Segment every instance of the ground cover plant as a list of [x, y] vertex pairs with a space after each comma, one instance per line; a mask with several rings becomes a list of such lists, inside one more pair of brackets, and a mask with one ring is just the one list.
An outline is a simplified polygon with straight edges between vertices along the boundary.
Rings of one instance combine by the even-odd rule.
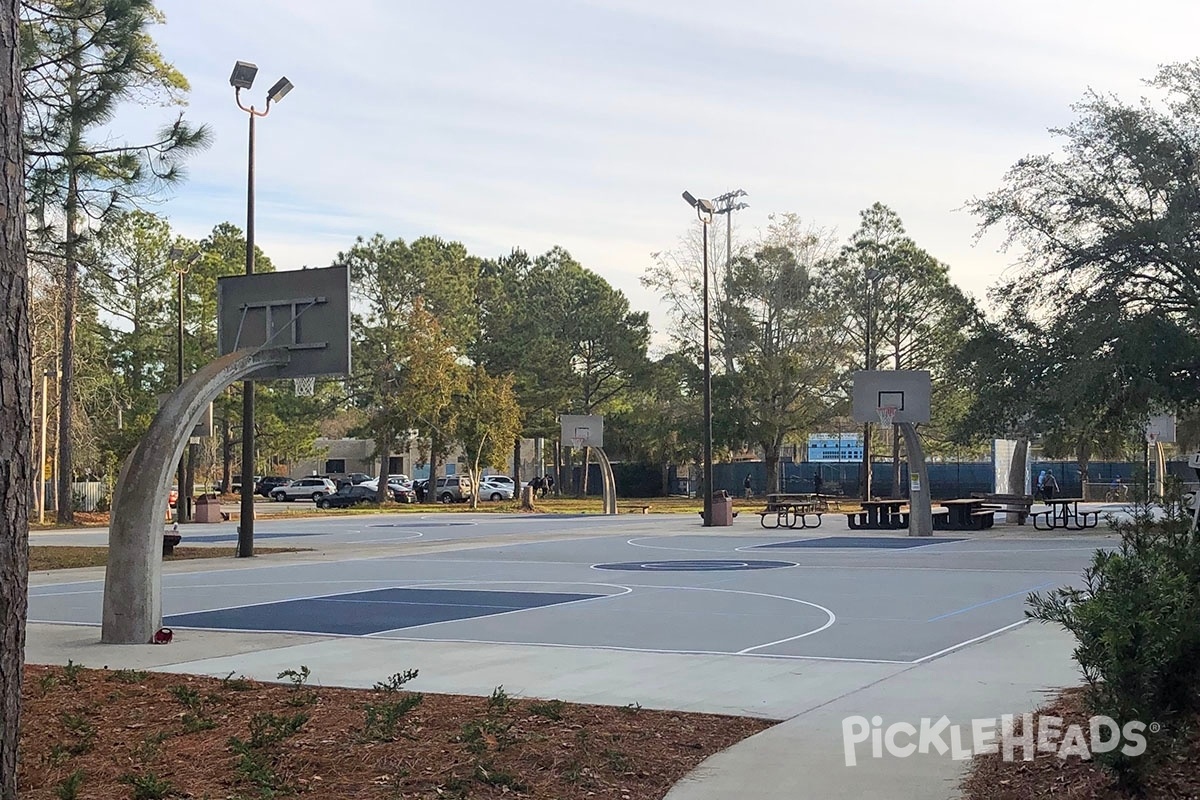
[[22, 800], [137, 800], [185, 797], [206, 800], [299, 797], [377, 800], [471, 798], [631, 798], [655, 800], [707, 756], [771, 725], [755, 719], [644, 710], [634, 702], [627, 707], [604, 707], [515, 698], [498, 686], [489, 698], [424, 694], [407, 689], [417, 672], [403, 669], [381, 679], [372, 691], [314, 686], [304, 665], [280, 674], [278, 684], [266, 684], [231, 675], [222, 679], [126, 670], [93, 670], [73, 665], [26, 667], [20, 779]]

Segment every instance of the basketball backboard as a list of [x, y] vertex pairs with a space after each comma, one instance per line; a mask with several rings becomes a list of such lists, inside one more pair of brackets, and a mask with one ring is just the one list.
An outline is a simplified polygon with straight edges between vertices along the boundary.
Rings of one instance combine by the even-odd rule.
[[929, 371], [913, 370], [876, 370], [872, 371], [857, 371], [853, 373], [852, 414], [854, 420], [861, 423], [870, 422], [878, 423], [880, 419], [879, 408], [895, 408], [894, 422], [925, 423], [930, 421], [931, 378]]
[[560, 415], [561, 439], [563, 445], [579, 448], [588, 447], [603, 448], [603, 431], [604, 417], [597, 415]]
[[221, 356], [235, 351], [284, 347], [291, 351], [292, 358], [289, 364], [265, 369], [254, 378], [293, 378], [324, 375], [347, 375], [350, 371], [350, 305], [349, 270], [345, 265], [325, 268], [222, 277], [218, 279], [218, 342]]
[[1146, 441], [1152, 443], [1174, 443], [1176, 439], [1176, 417], [1172, 414], [1158, 414], [1151, 416], [1145, 428]]

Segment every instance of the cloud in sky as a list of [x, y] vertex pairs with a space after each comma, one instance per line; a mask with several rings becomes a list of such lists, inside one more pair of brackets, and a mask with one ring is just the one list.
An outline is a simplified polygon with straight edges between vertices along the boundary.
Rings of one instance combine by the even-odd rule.
[[[972, 0], [841, 0], [688, 0], [339, 0], [159, 0], [169, 22], [155, 34], [163, 52], [193, 83], [188, 117], [212, 126], [216, 144], [190, 162], [190, 178], [161, 209], [181, 232], [200, 237], [222, 220], [245, 224], [246, 117], [235, 108], [227, 77], [235, 60], [250, 60], [261, 67], [254, 99], [283, 74], [297, 87], [257, 128], [257, 241], [281, 268], [327, 264], [358, 235], [417, 236], [432, 234], [461, 241], [478, 256], [499, 256], [518, 246], [536, 254], [558, 244], [619, 288], [663, 330], [667, 325], [656, 300], [637, 285], [654, 251], [672, 248], [695, 219], [678, 195], [685, 188], [702, 197], [742, 187], [752, 207], [736, 216], [735, 226], [750, 232], [775, 212], [793, 212], [846, 236], [856, 227], [858, 211], [879, 200], [899, 212], [916, 242], [950, 265], [952, 278], [979, 297], [1009, 263], [993, 236], [974, 246], [975, 221], [959, 209], [965, 200], [995, 188], [1016, 158], [1055, 147], [1046, 129], [1071, 119], [1070, 105], [1089, 87], [1133, 97], [1158, 64], [1192, 58], [1200, 9], [1192, 0], [1149, 0], [1132, 6], [1112, 0], [1015, 0], [1002, 4]], [[145, 109], [118, 121], [135, 127], [165, 120], [162, 109]]]

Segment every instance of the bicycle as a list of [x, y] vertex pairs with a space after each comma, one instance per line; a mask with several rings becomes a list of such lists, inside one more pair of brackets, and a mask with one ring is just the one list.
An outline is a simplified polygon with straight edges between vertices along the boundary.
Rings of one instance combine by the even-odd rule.
[[1105, 495], [1105, 502], [1128, 502], [1130, 493], [1129, 487], [1122, 485], [1115, 487], [1111, 487]]

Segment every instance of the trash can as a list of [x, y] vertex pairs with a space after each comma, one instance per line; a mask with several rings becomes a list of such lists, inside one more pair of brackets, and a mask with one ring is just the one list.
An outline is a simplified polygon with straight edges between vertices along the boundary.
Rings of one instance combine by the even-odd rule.
[[217, 496], [205, 494], [197, 498], [194, 508], [194, 512], [193, 521], [197, 523], [217, 523], [222, 521], [221, 504]]
[[727, 492], [722, 490], [715, 493], [712, 498], [712, 526], [731, 526], [733, 523], [733, 512], [732, 501]]

